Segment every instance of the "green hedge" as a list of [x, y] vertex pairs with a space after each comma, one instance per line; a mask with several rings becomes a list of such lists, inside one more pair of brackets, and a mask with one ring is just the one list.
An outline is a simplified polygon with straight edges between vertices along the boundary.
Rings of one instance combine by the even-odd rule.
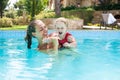
[[104, 5], [94, 6], [94, 9], [97, 10], [120, 10], [120, 4], [107, 4], [109, 5]]
[[[80, 9], [76, 10], [64, 11], [61, 12], [61, 16], [66, 18], [73, 19], [83, 19], [84, 20], [84, 24], [90, 23], [92, 21], [94, 10], [90, 9], [92, 8], [87, 8], [86, 10], [82, 10]], [[37, 14], [35, 18], [37, 19], [50, 18], [58, 18], [55, 16], [55, 12], [41, 12], [38, 16]]]
[[90, 23], [92, 21], [93, 17], [93, 15], [94, 11], [84, 10], [72, 10], [70, 11], [64, 11], [62, 12], [62, 16], [69, 18], [76, 18], [83, 19], [84, 20], [84, 24]]
[[106, 4], [108, 5], [103, 4], [101, 5], [94, 6], [84, 7], [79, 7], [79, 8], [75, 6], [68, 6], [64, 8], [60, 9], [63, 11], [77, 10], [81, 9], [82, 10], [87, 10], [88, 8], [92, 8], [94, 10], [120, 10], [120, 4]]

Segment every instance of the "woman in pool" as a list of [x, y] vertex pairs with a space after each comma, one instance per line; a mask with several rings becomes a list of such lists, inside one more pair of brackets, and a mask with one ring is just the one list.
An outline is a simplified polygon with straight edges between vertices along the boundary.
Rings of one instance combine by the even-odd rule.
[[56, 29], [56, 33], [53, 34], [56, 34], [57, 32], [57, 36], [60, 38], [58, 40], [59, 44], [59, 48], [65, 47], [66, 48], [75, 48], [76, 46], [76, 41], [74, 37], [73, 38], [72, 34], [70, 34], [67, 30], [68, 24], [66, 19], [61, 17], [61, 18], [56, 19], [55, 24], [56, 25], [54, 25]]
[[38, 46], [38, 50], [40, 50], [40, 51], [48, 53], [50, 51], [52, 51], [57, 52], [58, 50], [58, 38], [56, 37], [51, 36], [53, 35], [48, 35], [48, 31], [47, 28], [46, 28], [44, 23], [40, 20], [33, 20], [29, 25], [27, 29], [27, 33], [25, 39], [26, 42], [27, 40], [27, 46], [30, 50], [32, 42], [32, 37], [33, 37], [37, 38], [39, 45]]

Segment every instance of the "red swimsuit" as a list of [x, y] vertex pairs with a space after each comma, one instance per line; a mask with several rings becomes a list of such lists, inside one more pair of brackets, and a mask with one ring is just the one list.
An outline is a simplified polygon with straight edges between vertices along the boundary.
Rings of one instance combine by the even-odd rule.
[[61, 40], [58, 40], [60, 46], [62, 47], [64, 43], [68, 42], [69, 44], [68, 40], [68, 36], [72, 36], [71, 35], [70, 33], [66, 33], [65, 38]]

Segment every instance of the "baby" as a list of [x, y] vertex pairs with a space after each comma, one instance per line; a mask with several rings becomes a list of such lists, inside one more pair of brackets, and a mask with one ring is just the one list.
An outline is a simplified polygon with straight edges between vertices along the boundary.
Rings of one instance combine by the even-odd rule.
[[73, 38], [72, 34], [71, 34], [67, 31], [68, 23], [67, 25], [67, 20], [65, 18], [61, 17], [61, 18], [56, 19], [55, 24], [56, 25], [54, 25], [56, 29], [56, 33], [59, 39], [58, 40], [59, 44], [59, 48], [64, 48], [62, 47], [69, 48], [75, 48], [76, 46], [76, 41], [74, 37]]

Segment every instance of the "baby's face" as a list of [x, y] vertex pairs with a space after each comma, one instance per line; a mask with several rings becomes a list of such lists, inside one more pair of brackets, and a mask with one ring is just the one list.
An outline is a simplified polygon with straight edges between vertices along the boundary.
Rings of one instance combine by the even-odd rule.
[[56, 26], [55, 24], [56, 28], [57, 33], [58, 31], [58, 35], [64, 35], [66, 33], [67, 29], [67, 27], [65, 23], [63, 22], [56, 22]]

